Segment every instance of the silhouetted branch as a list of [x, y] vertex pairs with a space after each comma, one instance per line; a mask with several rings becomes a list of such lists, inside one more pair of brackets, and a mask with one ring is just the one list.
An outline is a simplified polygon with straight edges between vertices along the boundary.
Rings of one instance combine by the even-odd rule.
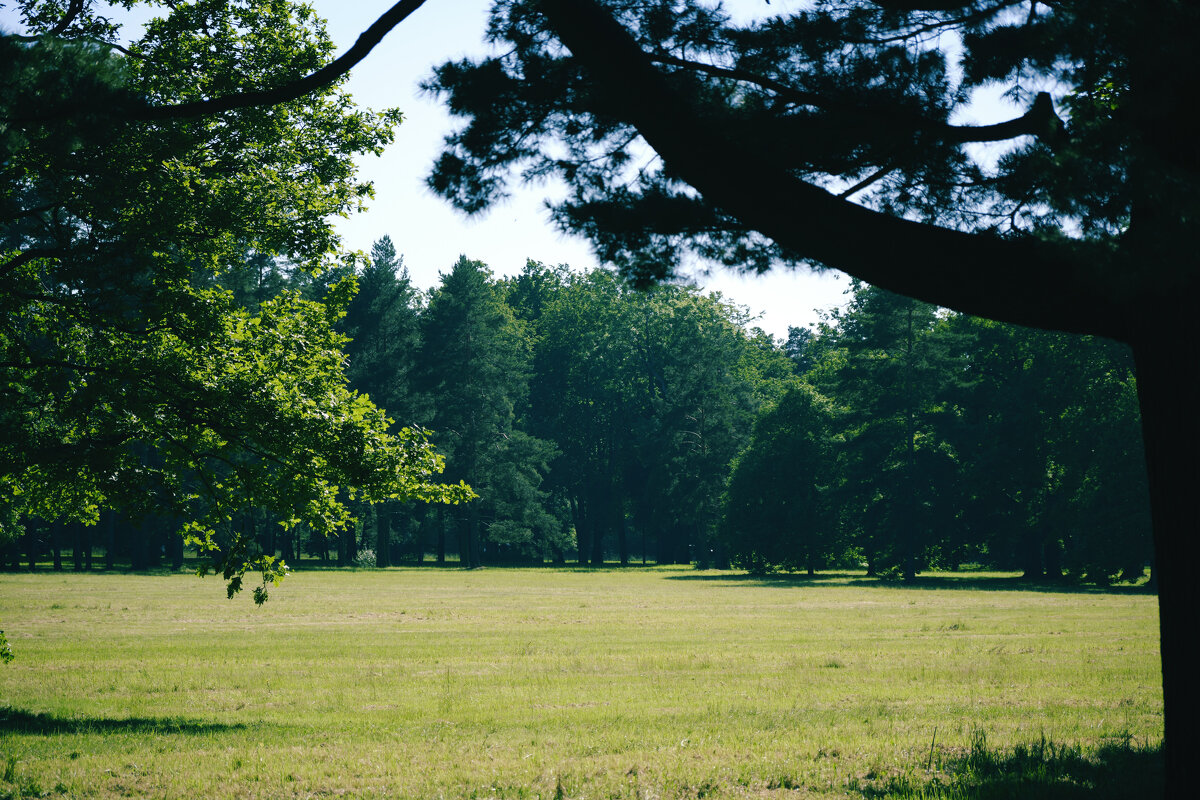
[[192, 117], [250, 107], [275, 105], [299, 98], [321, 87], [332, 83], [344, 75], [367, 56], [376, 45], [397, 25], [424, 4], [425, 0], [402, 0], [394, 5], [361, 34], [352, 47], [333, 62], [303, 78], [272, 89], [237, 93], [212, 99], [165, 106], [155, 106], [136, 111], [129, 115], [133, 119], [149, 120]]
[[1002, 237], [989, 232], [967, 233], [893, 216], [856, 205], [795, 177], [770, 159], [774, 149], [750, 138], [730, 139], [712, 119], [712, 108], [699, 109], [678, 93], [631, 36], [594, 0], [542, 0], [542, 9], [559, 38], [589, 72], [607, 98], [661, 156], [673, 173], [697, 189], [707, 200], [801, 257], [834, 267], [880, 287], [963, 312], [1049, 329], [1094, 333], [1128, 341], [1131, 334], [1127, 314], [1120, 313], [1128, 300], [1105, 275], [1112, 267], [1112, 255], [1102, 246], [1073, 241], [1046, 241], [1027, 236]]
[[66, 13], [62, 20], [49, 31], [49, 35], [56, 36], [62, 34], [79, 15], [83, 12], [84, 0], [71, 0]]

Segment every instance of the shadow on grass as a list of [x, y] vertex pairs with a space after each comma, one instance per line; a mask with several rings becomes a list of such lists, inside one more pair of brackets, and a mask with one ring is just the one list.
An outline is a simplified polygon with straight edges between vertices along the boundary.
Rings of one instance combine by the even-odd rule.
[[919, 577], [909, 582], [888, 578], [869, 578], [860, 572], [823, 572], [811, 577], [801, 574], [771, 574], [765, 575], [720, 573], [716, 574], [697, 573], [665, 576], [667, 580], [708, 582], [788, 588], [831, 586], [850, 586], [867, 588], [1011, 591], [1030, 591], [1069, 594], [1098, 594], [1155, 595], [1157, 591], [1144, 583], [1103, 585], [1079, 583], [1068, 580], [1056, 581], [1035, 581], [1008, 575], [981, 575], [969, 573], [938, 573]]
[[964, 752], [938, 752], [930, 761], [929, 768], [900, 775], [876, 775], [870, 772], [851, 786], [864, 797], [903, 800], [926, 798], [985, 800], [1016, 798], [1039, 800], [1103, 800], [1139, 797], [1161, 797], [1164, 790], [1164, 760], [1161, 746], [1143, 746], [1126, 739], [1087, 751], [1077, 746], [1057, 744], [1044, 738], [1029, 746], [1020, 745], [1010, 750], [990, 750], [981, 735], [970, 748]]
[[179, 717], [157, 718], [144, 718], [62, 717], [51, 714], [30, 712], [8, 706], [0, 706], [0, 733], [36, 735], [79, 734], [150, 733], [164, 735], [174, 734], [185, 735], [206, 735], [245, 730], [247, 726], [241, 723], [216, 723], [197, 721]]

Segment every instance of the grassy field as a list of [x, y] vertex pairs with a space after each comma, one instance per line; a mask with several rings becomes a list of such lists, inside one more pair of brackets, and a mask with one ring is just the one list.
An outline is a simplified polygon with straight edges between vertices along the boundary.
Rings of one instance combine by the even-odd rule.
[[221, 582], [184, 575], [0, 574], [0, 619], [18, 659], [0, 670], [0, 796], [213, 798], [246, 797], [595, 798], [925, 796], [1119, 796], [1134, 782], [1152, 795], [1161, 765], [1162, 708], [1155, 596], [1137, 592], [1031, 591], [1002, 576], [939, 577], [913, 589], [842, 574], [808, 580], [761, 580], [729, 573], [652, 568], [604, 571], [399, 569], [300, 573], [288, 579], [261, 609], [244, 597], [227, 602]]

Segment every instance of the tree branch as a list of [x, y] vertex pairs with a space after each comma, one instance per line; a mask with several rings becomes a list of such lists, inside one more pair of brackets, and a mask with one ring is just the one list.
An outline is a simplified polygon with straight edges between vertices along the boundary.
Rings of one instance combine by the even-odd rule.
[[0, 277], [3, 277], [27, 263], [40, 258], [61, 255], [63, 251], [59, 248], [32, 248], [21, 253], [0, 265]]
[[[1052, 145], [1057, 145], [1064, 131], [1064, 123], [1055, 113], [1050, 95], [1042, 91], [1038, 95], [1029, 111], [1020, 117], [1005, 122], [982, 126], [957, 126], [913, 116], [909, 122], [914, 130], [950, 143], [998, 142], [1026, 135], [1039, 136]], [[816, 93], [799, 90], [781, 82], [740, 68], [728, 68], [685, 59], [667, 54], [656, 54], [647, 56], [650, 61], [762, 87], [795, 104], [816, 107], [843, 114], [854, 124], [879, 131], [881, 112], [877, 109], [869, 109], [845, 103], [830, 103], [828, 98]], [[895, 114], [887, 113], [887, 117], [894, 129], [898, 120]], [[806, 119], [801, 124], [810, 124]]]
[[956, 11], [976, 4], [970, 0], [872, 0], [873, 4], [887, 10], [915, 12], [922, 11], [932, 12], [939, 11]]
[[275, 105], [299, 98], [340, 78], [367, 56], [376, 45], [396, 26], [424, 4], [425, 0], [402, 0], [394, 5], [361, 34], [353, 46], [333, 62], [303, 78], [273, 89], [243, 92], [207, 100], [141, 109], [129, 115], [131, 119], [150, 120], [184, 118], [218, 113], [241, 108]]
[[62, 34], [79, 15], [83, 12], [84, 4], [84, 0], [71, 0], [65, 16], [47, 33], [52, 36], [57, 36]]
[[883, 288], [963, 312], [1043, 328], [1098, 334], [1127, 341], [1130, 337], [1129, 297], [1118, 290], [1113, 253], [1098, 245], [1069, 241], [1050, 242], [1029, 237], [1002, 237], [989, 233], [966, 233], [880, 213], [840, 199], [793, 176], [761, 154], [766, 148], [752, 140], [730, 140], [672, 87], [628, 33], [592, 0], [542, 0], [541, 8], [561, 41], [588, 70], [599, 87], [660, 155], [671, 170], [703, 194], [707, 200], [803, 258], [832, 266]]

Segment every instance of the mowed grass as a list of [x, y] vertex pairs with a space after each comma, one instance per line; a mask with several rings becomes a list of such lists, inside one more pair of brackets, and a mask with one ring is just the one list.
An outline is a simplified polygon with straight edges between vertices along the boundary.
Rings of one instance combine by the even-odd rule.
[[1097, 782], [1095, 749], [1116, 743], [1135, 754], [1162, 741], [1162, 715], [1156, 597], [1136, 592], [1028, 591], [996, 576], [944, 577], [910, 588], [843, 575], [808, 580], [768, 580], [678, 567], [621, 570], [413, 569], [307, 572], [290, 577], [261, 609], [244, 596], [228, 602], [220, 582], [187, 575], [0, 574], [0, 619], [18, 658], [0, 669], [0, 796], [218, 798], [235, 797], [594, 798], [763, 797], [964, 794], [963, 767], [975, 756], [1048, 740], [1092, 772], [1049, 778], [1084, 789]]

